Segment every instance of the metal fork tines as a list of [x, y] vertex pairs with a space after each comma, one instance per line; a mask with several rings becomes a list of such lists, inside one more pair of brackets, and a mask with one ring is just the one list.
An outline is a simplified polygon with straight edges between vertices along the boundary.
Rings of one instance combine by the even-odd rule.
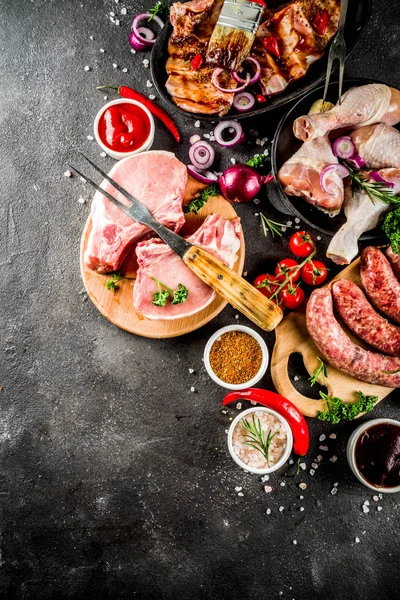
[[329, 51], [328, 58], [326, 77], [323, 99], [325, 102], [326, 98], [334, 60], [339, 59], [339, 104], [341, 103], [342, 89], [344, 74], [344, 70], [346, 54], [346, 43], [344, 37], [344, 28], [348, 4], [348, 0], [341, 0], [339, 25], [337, 33], [332, 43]]

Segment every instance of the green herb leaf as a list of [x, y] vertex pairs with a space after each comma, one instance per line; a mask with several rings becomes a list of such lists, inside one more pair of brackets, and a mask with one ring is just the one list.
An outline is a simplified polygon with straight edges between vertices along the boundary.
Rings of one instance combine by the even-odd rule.
[[247, 431], [249, 435], [244, 435], [245, 440], [244, 444], [251, 446], [262, 454], [266, 460], [268, 467], [269, 465], [269, 452], [271, 443], [277, 432], [272, 434], [270, 429], [267, 435], [265, 433], [262, 428], [261, 420], [255, 417], [253, 412], [251, 424], [246, 418], [241, 421], [243, 428]]
[[123, 277], [120, 273], [116, 272], [111, 275], [111, 279], [107, 280], [106, 285], [107, 290], [113, 290], [115, 291], [119, 289], [119, 287], [116, 282], [120, 281]]
[[166, 3], [165, 3], [161, 0], [160, 0], [156, 2], [155, 6], [149, 9], [149, 13], [152, 15], [148, 20], [149, 23], [156, 15], [163, 19], [163, 18], [166, 19], [170, 14], [170, 6]]
[[267, 157], [263, 154], [257, 154], [245, 164], [256, 169], [258, 168], [262, 168]]
[[382, 228], [391, 245], [391, 247], [394, 253], [400, 253], [400, 206], [387, 214], [383, 222]]
[[300, 472], [300, 465], [301, 457], [298, 457], [296, 465], [296, 476], [298, 476]]
[[368, 173], [361, 169], [357, 169], [345, 162], [345, 165], [349, 172], [350, 181], [352, 190], [358, 189], [366, 192], [372, 202], [378, 200], [386, 204], [391, 204], [400, 205], [400, 197], [394, 195], [392, 190], [383, 182], [377, 182], [369, 178]]
[[177, 304], [184, 303], [186, 300], [188, 296], [189, 291], [188, 290], [184, 285], [179, 283], [178, 286], [178, 290], [174, 291], [173, 300], [172, 299], [172, 304]]
[[260, 213], [261, 224], [263, 228], [264, 236], [267, 236], [268, 232], [267, 227], [268, 227], [270, 231], [273, 238], [277, 235], [280, 237], [284, 234], [282, 228], [286, 229], [286, 225], [273, 221], [269, 219], [262, 213]]
[[153, 292], [153, 299], [152, 304], [158, 306], [165, 306], [169, 297], [170, 293], [168, 290], [163, 290], [159, 291]]
[[389, 371], [384, 371], [384, 373], [391, 375], [395, 374], [400, 373], [400, 369], [395, 369], [397, 370]]
[[184, 213], [194, 212], [196, 215], [209, 199], [212, 196], [216, 196], [220, 194], [220, 190], [217, 184], [212, 184], [208, 186], [208, 187], [201, 191], [199, 195], [188, 203], [188, 204], [183, 207]]
[[322, 383], [325, 384], [325, 381], [328, 375], [327, 374], [326, 366], [320, 357], [317, 357], [318, 362], [319, 360], [319, 365], [313, 374], [309, 379], [311, 386], [312, 386], [317, 382], [320, 375], [322, 379]]
[[337, 424], [343, 420], [352, 420], [362, 413], [367, 413], [372, 411], [375, 405], [378, 400], [378, 396], [367, 396], [360, 391], [357, 391], [357, 401], [350, 403], [345, 403], [339, 398], [335, 397], [331, 397], [320, 391], [320, 396], [325, 402], [327, 410], [318, 412], [317, 418], [323, 421], [328, 421], [333, 424]]

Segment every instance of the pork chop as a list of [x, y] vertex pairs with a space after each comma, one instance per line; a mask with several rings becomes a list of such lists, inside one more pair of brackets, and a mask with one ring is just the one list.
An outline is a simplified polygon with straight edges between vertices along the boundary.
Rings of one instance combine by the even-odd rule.
[[[214, 300], [216, 293], [207, 285], [200, 280], [166, 244], [159, 239], [152, 239], [138, 243], [136, 251], [139, 267], [133, 293], [134, 308], [145, 317], [152, 320], [169, 320], [186, 317], [195, 314], [207, 306]], [[186, 238], [191, 244], [195, 244], [206, 250], [231, 268], [235, 264], [236, 254], [240, 247], [240, 219], [228, 220], [218, 215], [210, 215], [194, 234]], [[185, 286], [189, 292], [185, 303], [173, 305], [170, 298], [165, 306], [157, 306], [152, 304], [153, 292], [158, 291], [158, 284], [152, 280], [150, 276], [155, 278], [175, 291], [180, 283]]]
[[[187, 169], [171, 152], [151, 151], [121, 160], [110, 170], [110, 176], [126, 190], [147, 206], [156, 220], [177, 233], [185, 221], [182, 207], [182, 203], [187, 181]], [[95, 193], [91, 209], [92, 227], [84, 256], [84, 265], [103, 274], [118, 270], [128, 252], [141, 237], [151, 230], [146, 226], [136, 222], [119, 209], [99, 192]], [[130, 204], [112, 185], [104, 181], [102, 187], [123, 203]]]

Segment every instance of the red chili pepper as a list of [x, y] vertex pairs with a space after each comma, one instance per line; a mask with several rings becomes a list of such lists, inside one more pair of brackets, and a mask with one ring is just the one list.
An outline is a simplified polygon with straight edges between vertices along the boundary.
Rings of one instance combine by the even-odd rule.
[[329, 19], [329, 15], [327, 10], [322, 10], [324, 11], [318, 11], [315, 16], [313, 21], [313, 25], [315, 29], [320, 35], [324, 35], [326, 31], [328, 25]]
[[112, 89], [117, 90], [122, 97], [135, 100], [143, 104], [152, 114], [160, 119], [175, 138], [177, 142], [181, 142], [181, 136], [171, 117], [160, 107], [145, 96], [134, 90], [128, 87], [124, 86], [117, 87], [113, 86], [100, 86], [96, 89]]
[[281, 56], [281, 52], [279, 47], [278, 38], [275, 36], [268, 36], [263, 39], [262, 43], [264, 48], [269, 52], [278, 58], [282, 57]]
[[256, 97], [256, 101], [259, 103], [264, 103], [268, 100], [267, 99], [264, 95], [260, 94], [257, 94]]
[[204, 61], [204, 59], [202, 55], [200, 54], [198, 54], [192, 59], [191, 64], [191, 69], [195, 71], [197, 71], [203, 65]]
[[246, 390], [230, 392], [225, 397], [223, 401], [223, 405], [242, 399], [251, 400], [277, 411], [280, 414], [287, 420], [292, 430], [294, 441], [293, 450], [298, 455], [303, 456], [307, 453], [309, 446], [309, 433], [307, 424], [303, 416], [294, 404], [282, 396], [274, 392], [258, 388], [250, 388]]

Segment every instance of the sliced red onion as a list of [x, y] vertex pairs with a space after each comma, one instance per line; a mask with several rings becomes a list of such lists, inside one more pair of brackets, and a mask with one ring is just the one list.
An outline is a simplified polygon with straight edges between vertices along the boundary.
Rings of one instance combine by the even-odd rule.
[[347, 162], [356, 168], [360, 169], [361, 168], [365, 167], [366, 165], [365, 161], [358, 155], [353, 155], [351, 158], [347, 159]]
[[137, 30], [141, 37], [142, 38], [146, 39], [148, 43], [152, 44], [155, 42], [156, 36], [154, 32], [150, 29], [146, 27], [138, 27]]
[[199, 170], [193, 165], [187, 165], [187, 169], [192, 177], [198, 181], [205, 184], [210, 184], [214, 183], [218, 180], [218, 176], [214, 173], [208, 170]]
[[[164, 23], [157, 15], [153, 15], [149, 13], [142, 13], [137, 15], [133, 21], [131, 29], [134, 34], [135, 38], [140, 42], [147, 44], [147, 47], [153, 45], [155, 42], [156, 38], [155, 34], [150, 40], [147, 32], [152, 30], [145, 28], [139, 27], [139, 23], [145, 19], [147, 20], [151, 19], [157, 23], [163, 29]], [[144, 29], [147, 30], [143, 33], [140, 31]], [[130, 40], [131, 46], [133, 42]]]
[[248, 82], [247, 79], [247, 75], [245, 80], [239, 76], [237, 72], [232, 72], [232, 77], [237, 83], [242, 84], [246, 84], [246, 86], [252, 85], [258, 82], [261, 76], [261, 66], [259, 62], [255, 59], [251, 57], [247, 57], [244, 62], [248, 62], [252, 63], [255, 67], [255, 72]]
[[201, 140], [201, 136], [199, 134], [195, 134], [191, 136], [189, 140], [190, 142], [190, 144], [194, 144], [199, 141]]
[[329, 176], [335, 173], [341, 178], [343, 179], [349, 175], [348, 169], [343, 165], [334, 163], [336, 164], [330, 164], [325, 167], [321, 173], [320, 178], [320, 184], [321, 188], [324, 192], [334, 196], [335, 191], [329, 185], [327, 180]]
[[203, 140], [199, 140], [190, 147], [189, 152], [189, 157], [194, 167], [200, 170], [204, 170], [209, 169], [212, 165], [214, 161], [215, 157], [215, 151], [213, 147], [207, 142]]
[[224, 69], [219, 67], [219, 68], [214, 69], [213, 73], [212, 74], [211, 80], [213, 84], [220, 92], [225, 93], [229, 93], [234, 94], [245, 89], [247, 86], [250, 80], [250, 74], [247, 74], [246, 82], [240, 87], [234, 89], [222, 88], [219, 83], [218, 78], [221, 73], [224, 72]]
[[233, 101], [233, 106], [240, 112], [247, 112], [253, 108], [255, 104], [255, 99], [253, 95], [248, 92], [240, 92], [235, 95]]
[[394, 187], [394, 183], [389, 181], [385, 179], [380, 175], [379, 171], [371, 171], [369, 175], [370, 179], [371, 179], [376, 182], [385, 184], [388, 188], [392, 188]]
[[152, 45], [147, 42], [143, 42], [137, 38], [137, 37], [133, 31], [131, 31], [129, 42], [132, 48], [137, 51], [143, 51], [148, 50], [150, 46]]
[[[242, 126], [238, 121], [234, 120], [229, 120], [225, 121], [222, 121], [215, 127], [214, 132], [215, 139], [218, 144], [225, 147], [231, 147], [239, 143], [243, 142], [245, 138]], [[222, 134], [225, 130], [231, 128], [234, 130], [234, 136], [231, 140], [227, 141], [223, 140]]]
[[338, 157], [344, 159], [348, 159], [354, 156], [356, 152], [356, 149], [352, 141], [350, 136], [341, 136], [333, 141], [332, 148], [333, 154]]

